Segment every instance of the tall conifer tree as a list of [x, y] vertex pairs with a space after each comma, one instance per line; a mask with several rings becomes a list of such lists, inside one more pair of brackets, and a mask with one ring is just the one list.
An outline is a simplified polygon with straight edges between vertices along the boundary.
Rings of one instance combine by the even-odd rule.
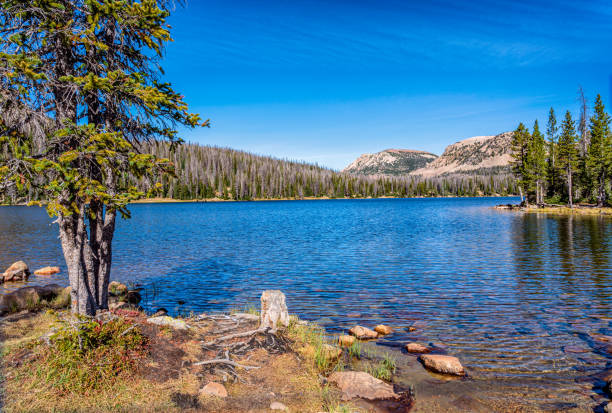
[[606, 186], [610, 172], [612, 151], [611, 145], [610, 126], [610, 116], [606, 113], [605, 108], [600, 95], [597, 96], [594, 108], [595, 113], [590, 119], [590, 143], [587, 154], [586, 163], [587, 176], [590, 182], [590, 186], [594, 189], [598, 207], [603, 206], [607, 199]]
[[569, 111], [567, 111], [562, 125], [562, 129], [558, 145], [558, 155], [559, 167], [563, 169], [565, 174], [565, 180], [567, 185], [568, 197], [568, 202], [571, 209], [573, 206], [573, 175], [575, 174], [579, 159], [579, 154], [577, 144], [578, 137], [576, 133], [575, 124]]
[[531, 144], [531, 148], [529, 156], [531, 163], [531, 173], [534, 182], [536, 195], [536, 203], [541, 205], [544, 201], [544, 190], [546, 179], [546, 143], [543, 136], [540, 131], [537, 119], [534, 123], [533, 131], [530, 142]]
[[521, 196], [524, 197], [524, 201], [527, 205], [529, 202], [529, 193], [532, 186], [533, 178], [530, 165], [531, 163], [530, 155], [531, 149], [531, 143], [530, 145], [531, 135], [523, 123], [520, 123], [515, 131], [514, 131], [511, 144], [512, 146], [512, 170], [514, 174], [518, 179], [518, 184], [521, 191]]

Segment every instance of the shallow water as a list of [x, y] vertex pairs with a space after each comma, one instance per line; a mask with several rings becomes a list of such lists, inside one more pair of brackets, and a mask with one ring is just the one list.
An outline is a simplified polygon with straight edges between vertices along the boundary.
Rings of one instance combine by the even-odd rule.
[[[598, 380], [590, 376], [606, 369], [611, 360], [608, 344], [594, 339], [599, 334], [612, 335], [611, 244], [612, 220], [599, 217], [561, 217], [493, 210], [490, 206], [517, 200], [493, 198], [465, 199], [403, 199], [304, 201], [235, 203], [141, 204], [131, 206], [133, 219], [119, 222], [114, 248], [113, 279], [142, 286], [145, 308], [165, 307], [172, 313], [182, 312], [225, 311], [251, 303], [255, 305], [262, 290], [272, 288], [286, 292], [290, 311], [310, 320], [317, 320], [332, 332], [342, 331], [358, 323], [371, 326], [381, 322], [395, 326], [397, 333], [386, 340], [389, 345], [415, 341], [435, 343], [462, 360], [475, 382], [484, 384], [493, 377], [503, 388], [549, 406], [567, 399], [581, 407], [600, 403]], [[43, 210], [35, 207], [1, 207], [0, 212], [0, 265], [4, 267], [21, 258], [33, 268], [58, 264], [64, 269], [56, 228]], [[30, 283], [67, 282], [66, 273], [51, 277], [32, 277]], [[410, 333], [405, 328], [415, 326], [417, 331]]]

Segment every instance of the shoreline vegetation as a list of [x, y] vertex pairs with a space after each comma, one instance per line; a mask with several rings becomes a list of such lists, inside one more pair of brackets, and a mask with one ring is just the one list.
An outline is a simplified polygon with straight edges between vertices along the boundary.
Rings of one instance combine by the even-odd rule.
[[527, 206], [511, 204], [504, 204], [493, 207], [493, 209], [518, 211], [528, 213], [556, 214], [557, 215], [574, 215], [597, 216], [612, 216], [612, 207], [599, 207], [591, 205], [574, 205], [571, 207], [564, 205], [553, 205], [549, 204], [537, 205], [531, 205]]
[[[290, 412], [407, 412], [414, 406], [414, 389], [394, 381], [398, 357], [367, 342], [393, 333], [389, 326], [379, 325], [373, 330], [358, 326], [351, 329], [349, 335], [328, 335], [321, 326], [289, 315], [284, 294], [277, 290], [263, 291], [260, 311], [253, 306], [230, 312], [169, 317], [163, 308], [150, 315], [138, 306], [139, 298], [123, 284], [112, 282], [109, 286], [110, 310], [100, 312], [92, 318], [70, 314], [69, 286], [24, 287], [0, 299], [0, 337], [2, 341], [2, 407], [5, 412], [91, 412], [180, 412], [184, 411], [229, 412], [267, 412], [271, 410]], [[462, 377], [465, 373], [457, 358], [429, 353], [430, 349], [421, 350], [417, 343], [411, 343], [414, 355], [421, 353], [421, 370], [428, 369], [449, 378]]]
[[[136, 200], [130, 202], [130, 204], [176, 203], [195, 203], [238, 202], [286, 201], [307, 201], [330, 200], [357, 200], [380, 199], [425, 199], [448, 198], [492, 198], [515, 197], [519, 195], [505, 194], [492, 194], [488, 195], [450, 195], [428, 196], [410, 196], [406, 197], [400, 196], [355, 197], [331, 197], [327, 196], [319, 197], [303, 197], [265, 198], [243, 199], [227, 199], [218, 197], [198, 199], [178, 199], [162, 197], [144, 198]], [[7, 203], [0, 203], [0, 206], [27, 206], [26, 201], [13, 204]], [[45, 205], [45, 202], [41, 202], [40, 205]]]

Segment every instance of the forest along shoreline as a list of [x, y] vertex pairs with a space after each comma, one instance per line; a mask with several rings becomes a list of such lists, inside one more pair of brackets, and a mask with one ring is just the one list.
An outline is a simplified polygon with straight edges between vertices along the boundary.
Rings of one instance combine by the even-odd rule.
[[[391, 413], [415, 411], [435, 412], [525, 412], [544, 411], [531, 402], [487, 397], [481, 392], [483, 384], [470, 379], [470, 370], [441, 346], [417, 342], [406, 342], [393, 348], [377, 345], [377, 341], [394, 335], [393, 326], [381, 324], [376, 326], [355, 325], [346, 334], [330, 335], [322, 327], [289, 314], [284, 293], [275, 289], [262, 292], [259, 308], [243, 307], [229, 312], [170, 317], [162, 307], [149, 314], [140, 307], [141, 293], [113, 280], [109, 285], [109, 310], [100, 312], [94, 318], [71, 314], [70, 288], [56, 285], [22, 287], [0, 297], [0, 338], [2, 342], [1, 378], [4, 412], [82, 411], [111, 412], [119, 411], [142, 412], [158, 411], [255, 412], [283, 411], [294, 412], [368, 412]], [[18, 261], [0, 277], [8, 283], [27, 281], [30, 271], [26, 264]], [[34, 272], [56, 273], [57, 267], [47, 267]], [[605, 378], [607, 392], [612, 382], [612, 374]]]

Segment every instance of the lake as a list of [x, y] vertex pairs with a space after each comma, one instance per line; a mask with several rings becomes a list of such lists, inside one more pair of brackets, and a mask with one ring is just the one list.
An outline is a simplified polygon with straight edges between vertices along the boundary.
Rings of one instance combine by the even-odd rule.
[[[318, 320], [331, 333], [342, 332], [356, 324], [371, 326], [385, 322], [398, 331], [381, 342], [391, 348], [410, 341], [434, 343], [462, 360], [474, 382], [483, 384], [495, 379], [506, 392], [533, 399], [537, 403], [572, 408], [601, 403], [600, 381], [594, 375], [610, 366], [612, 346], [601, 336], [612, 335], [611, 220], [599, 217], [564, 217], [493, 210], [492, 205], [518, 201], [514, 198], [464, 198], [456, 199], [402, 199], [153, 204], [132, 205], [132, 219], [118, 221], [111, 278], [143, 288], [143, 306], [150, 310], [163, 306], [173, 313], [225, 311], [257, 303], [263, 289], [280, 289], [286, 293], [290, 311], [308, 320]], [[36, 207], [0, 207], [0, 264], [3, 268], [22, 258], [33, 268], [58, 264], [65, 269], [57, 237], [57, 228], [44, 210]], [[29, 283], [68, 282], [66, 273], [49, 278], [32, 276]]]

